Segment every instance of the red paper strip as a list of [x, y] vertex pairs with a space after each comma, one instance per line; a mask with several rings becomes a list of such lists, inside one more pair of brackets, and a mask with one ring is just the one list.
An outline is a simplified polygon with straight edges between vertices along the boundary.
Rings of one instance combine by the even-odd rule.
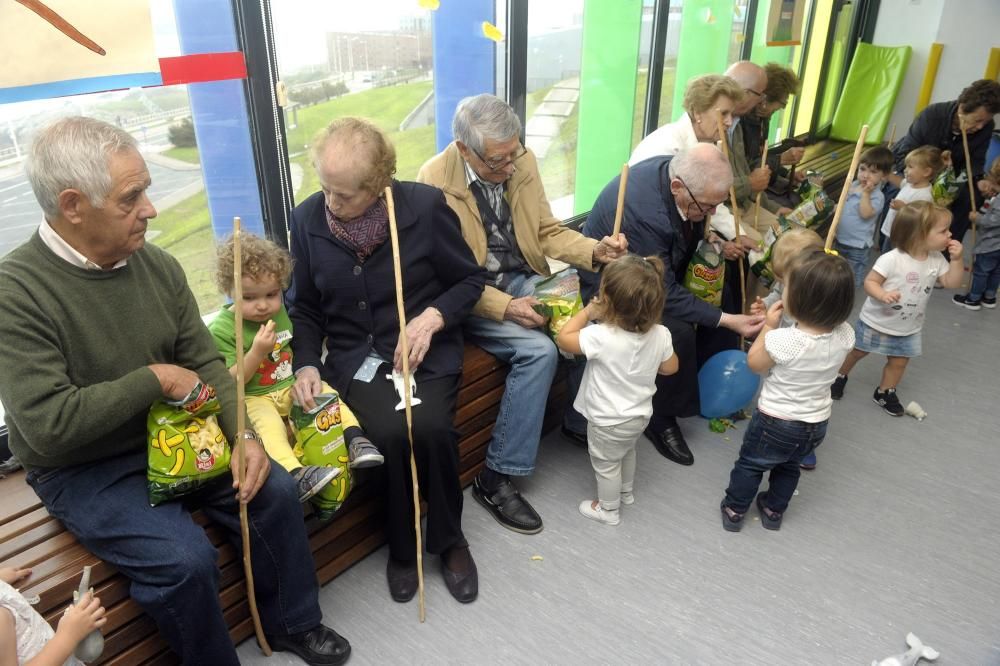
[[243, 52], [231, 52], [198, 54], [164, 58], [159, 59], [160, 68], [164, 86], [193, 83], [248, 78]]

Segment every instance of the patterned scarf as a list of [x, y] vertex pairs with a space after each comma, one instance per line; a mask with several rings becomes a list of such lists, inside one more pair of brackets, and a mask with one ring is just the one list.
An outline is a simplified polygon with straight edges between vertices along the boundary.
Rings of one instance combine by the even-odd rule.
[[355, 252], [359, 261], [363, 262], [380, 246], [385, 242], [389, 235], [388, 224], [388, 211], [384, 201], [381, 197], [360, 216], [351, 220], [343, 220], [334, 215], [329, 208], [325, 207], [327, 222], [332, 234]]

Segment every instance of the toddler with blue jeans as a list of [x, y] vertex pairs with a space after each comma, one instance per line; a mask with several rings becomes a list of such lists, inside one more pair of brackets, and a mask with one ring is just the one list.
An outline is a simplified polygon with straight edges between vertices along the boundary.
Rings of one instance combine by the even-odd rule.
[[977, 311], [981, 307], [996, 308], [996, 293], [1000, 285], [1000, 157], [993, 162], [989, 172], [983, 181], [983, 187], [991, 197], [979, 212], [970, 212], [970, 219], [975, 223], [977, 231], [970, 289], [968, 294], [954, 296], [953, 301], [958, 305]]
[[893, 164], [893, 154], [884, 146], [875, 146], [862, 153], [859, 163], [856, 180], [851, 184], [836, 234], [835, 250], [847, 260], [853, 271], [855, 287], [860, 287], [863, 283], [868, 267], [869, 250], [874, 244], [875, 224], [884, 204], [884, 195], [879, 187], [891, 171]]

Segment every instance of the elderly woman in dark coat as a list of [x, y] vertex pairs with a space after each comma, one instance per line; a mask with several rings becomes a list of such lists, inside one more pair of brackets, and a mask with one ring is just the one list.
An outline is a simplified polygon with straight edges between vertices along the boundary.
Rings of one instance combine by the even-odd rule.
[[384, 133], [366, 120], [344, 117], [328, 125], [313, 148], [313, 159], [322, 189], [294, 208], [291, 229], [291, 252], [295, 260], [292, 286], [287, 295], [289, 315], [294, 327], [292, 346], [297, 380], [293, 390], [298, 403], [311, 407], [324, 379], [338, 390], [384, 456], [389, 554], [387, 577], [392, 598], [403, 603], [414, 596], [417, 584], [412, 491], [404, 411], [394, 409], [400, 399], [389, 376], [402, 365], [385, 188], [392, 187], [399, 238], [410, 366], [422, 404], [413, 408], [413, 439], [421, 492], [427, 503], [425, 541], [427, 552], [441, 555], [441, 569], [449, 591], [460, 602], [474, 601], [478, 592], [477, 571], [461, 528], [462, 499], [456, 431], [453, 424], [463, 356], [461, 323], [482, 294], [485, 276], [462, 237], [458, 220], [437, 188], [394, 180], [395, 152]]

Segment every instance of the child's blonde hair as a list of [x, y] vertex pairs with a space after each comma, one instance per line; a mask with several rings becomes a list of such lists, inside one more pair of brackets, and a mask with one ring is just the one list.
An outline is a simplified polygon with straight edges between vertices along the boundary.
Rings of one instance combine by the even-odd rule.
[[941, 149], [934, 146], [924, 145], [910, 151], [905, 158], [905, 164], [909, 166], [916, 166], [931, 169], [930, 179], [932, 180], [945, 168], [945, 164]]
[[[241, 273], [257, 282], [270, 276], [278, 281], [282, 289], [289, 287], [292, 265], [291, 257], [286, 250], [273, 242], [251, 234], [241, 233]], [[217, 249], [216, 284], [222, 293], [231, 296], [234, 288], [234, 247], [233, 236], [228, 236]]]
[[597, 318], [608, 324], [630, 332], [646, 333], [662, 319], [665, 298], [664, 277], [665, 267], [661, 259], [655, 256], [643, 257], [630, 254], [613, 261], [603, 268], [597, 307]]
[[928, 201], [915, 201], [907, 204], [899, 210], [893, 222], [890, 237], [890, 241], [893, 247], [907, 254], [911, 255], [924, 249], [924, 244], [936, 222], [942, 219], [950, 219], [952, 214], [947, 208]]
[[788, 273], [793, 263], [798, 259], [807, 254], [807, 250], [824, 248], [824, 241], [815, 231], [801, 227], [793, 227], [779, 236], [772, 247], [772, 272], [777, 279], [782, 280]]

